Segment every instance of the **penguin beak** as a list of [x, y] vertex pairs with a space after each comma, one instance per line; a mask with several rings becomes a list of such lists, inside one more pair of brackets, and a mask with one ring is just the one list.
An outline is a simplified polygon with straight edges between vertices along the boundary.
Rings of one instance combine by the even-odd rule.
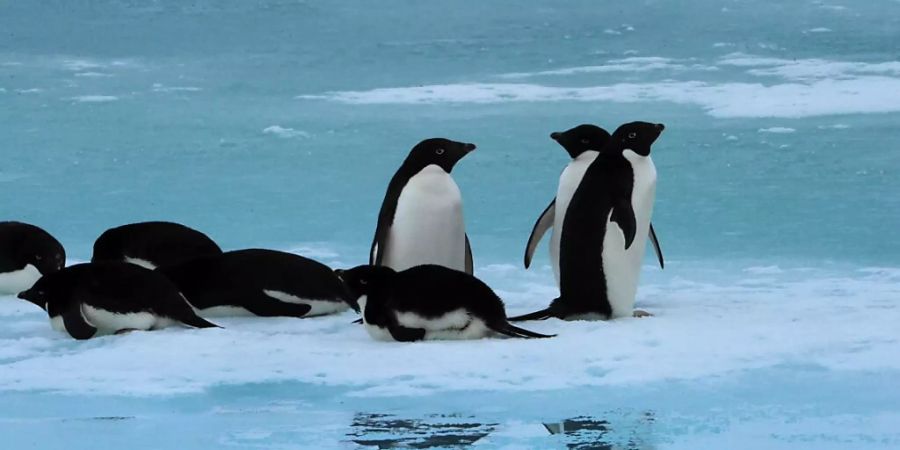
[[550, 134], [550, 138], [556, 141], [560, 138], [562, 133], [558, 132], [554, 132]]
[[475, 150], [476, 149], [476, 145], [471, 143], [468, 143], [464, 144], [464, 150], [467, 152], [465, 153], [469, 153]]
[[656, 123], [656, 129], [659, 131], [657, 132], [662, 132], [665, 128], [664, 124], [660, 123], [658, 123], [657, 125]]

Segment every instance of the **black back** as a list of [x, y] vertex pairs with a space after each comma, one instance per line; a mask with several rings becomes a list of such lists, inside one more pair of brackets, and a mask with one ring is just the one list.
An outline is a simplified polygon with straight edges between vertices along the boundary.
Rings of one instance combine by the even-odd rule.
[[484, 282], [469, 274], [438, 265], [422, 265], [398, 272], [386, 267], [362, 266], [342, 272], [342, 276], [355, 296], [367, 295], [366, 313], [366, 322], [379, 325], [387, 325], [392, 312], [412, 312], [425, 318], [436, 318], [458, 309], [463, 308], [471, 314], [483, 320], [489, 325], [506, 324], [506, 315], [503, 302]]
[[[370, 265], [380, 265], [383, 259], [388, 233], [393, 222], [400, 195], [409, 180], [427, 166], [436, 164], [450, 174], [456, 163], [475, 148], [474, 144], [458, 142], [440, 138], [425, 139], [415, 146], [390, 181], [381, 207], [370, 252]], [[375, 250], [377, 244], [378, 252]]]
[[125, 256], [149, 261], [157, 267], [176, 264], [203, 256], [222, 254], [220, 247], [204, 233], [177, 223], [158, 222], [144, 222], [129, 224], [107, 230], [95, 241], [92, 258], [92, 262], [109, 261], [122, 261]]
[[606, 146], [610, 138], [610, 134], [604, 129], [592, 124], [583, 124], [562, 132], [557, 132], [551, 133], [550, 137], [562, 146], [573, 159], [577, 157], [584, 152], [589, 150], [600, 151]]
[[13, 221], [0, 222], [0, 273], [4, 273], [23, 269], [27, 264], [32, 264], [44, 275], [58, 271], [64, 267], [66, 258], [64, 249], [60, 242], [47, 232], [39, 227], [25, 223]]
[[627, 149], [644, 156], [649, 155], [651, 145], [663, 129], [662, 125], [639, 122], [632, 122], [619, 127], [593, 163], [588, 168], [567, 209], [560, 244], [560, 298], [554, 301], [551, 307], [559, 317], [588, 313], [597, 313], [608, 317], [613, 313], [607, 294], [607, 287], [602, 258], [604, 238], [607, 231], [607, 223], [610, 219], [624, 232], [627, 249], [635, 239], [636, 221], [631, 201], [634, 184], [634, 173], [630, 163], [622, 154]]
[[321, 263], [295, 254], [265, 249], [247, 249], [227, 252], [219, 255], [207, 256], [170, 266], [159, 267], [159, 271], [171, 279], [194, 306], [201, 309], [217, 306], [242, 306], [261, 295], [263, 290], [278, 290], [304, 299], [342, 301], [349, 297], [342, 282], [331, 268]]
[[146, 312], [183, 321], [195, 316], [193, 311], [180, 295], [176, 286], [162, 274], [131, 264], [120, 262], [102, 262], [77, 264], [39, 279], [31, 289], [18, 296], [42, 307], [48, 306], [47, 311], [51, 318], [62, 314], [74, 303], [82, 303], [105, 310], [119, 313]]

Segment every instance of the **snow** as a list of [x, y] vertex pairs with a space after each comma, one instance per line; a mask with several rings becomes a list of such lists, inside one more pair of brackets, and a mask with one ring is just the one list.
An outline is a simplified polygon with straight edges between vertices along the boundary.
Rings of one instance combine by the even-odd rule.
[[681, 62], [661, 57], [636, 57], [610, 61], [607, 65], [564, 68], [546, 71], [502, 74], [500, 78], [517, 79], [550, 75], [565, 76], [609, 72], [639, 72], [659, 70], [704, 72], [732, 67], [743, 68], [750, 77], [777, 77], [785, 82], [763, 84], [748, 80], [717, 83], [695, 80], [671, 80], [642, 83], [617, 83], [588, 86], [564, 86], [530, 83], [509, 83], [475, 82], [379, 88], [362, 91], [338, 91], [297, 96], [303, 100], [325, 100], [351, 104], [425, 104], [456, 103], [487, 104], [517, 102], [608, 102], [627, 103], [668, 102], [699, 106], [713, 117], [728, 118], [782, 117], [790, 118], [859, 113], [879, 113], [900, 111], [900, 60], [872, 63], [810, 59], [791, 60], [738, 53], [732, 53], [720, 58], [715, 65]]
[[[789, 366], [811, 366], [830, 371], [900, 371], [900, 341], [894, 332], [900, 316], [895, 300], [900, 292], [900, 269], [861, 270], [856, 277], [812, 276], [805, 271], [767, 267], [750, 267], [740, 282], [715, 284], [675, 277], [664, 283], [642, 286], [638, 306], [654, 313], [656, 317], [605, 322], [567, 322], [552, 320], [522, 324], [538, 332], [559, 334], [557, 338], [542, 340], [489, 339], [459, 342], [384, 343], [371, 340], [361, 326], [351, 324], [354, 313], [305, 320], [248, 318], [218, 320], [226, 328], [201, 330], [173, 329], [97, 338], [82, 343], [51, 331], [43, 312], [11, 297], [0, 301], [0, 323], [4, 324], [0, 342], [0, 389], [7, 391], [48, 391], [139, 396], [197, 393], [216, 386], [290, 381], [351, 388], [351, 396], [420, 395], [464, 390], [537, 391], [596, 386], [630, 386], [662, 381], [706, 379], [756, 370]], [[555, 291], [537, 276], [502, 266], [484, 267], [484, 277], [518, 289], [499, 290], [512, 314], [544, 307]]]

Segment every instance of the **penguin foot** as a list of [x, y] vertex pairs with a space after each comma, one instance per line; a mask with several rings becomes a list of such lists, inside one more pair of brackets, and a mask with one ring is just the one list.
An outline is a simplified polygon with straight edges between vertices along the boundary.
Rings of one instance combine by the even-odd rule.
[[636, 318], [640, 318], [653, 317], [653, 314], [643, 310], [635, 309], [633, 312], [633, 317]]

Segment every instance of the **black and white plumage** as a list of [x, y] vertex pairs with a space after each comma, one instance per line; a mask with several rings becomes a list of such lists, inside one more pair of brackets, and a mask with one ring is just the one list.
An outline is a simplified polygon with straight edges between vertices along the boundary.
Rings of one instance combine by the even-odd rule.
[[177, 265], [161, 267], [157, 269], [172, 280], [199, 314], [205, 317], [240, 316], [252, 315], [270, 317], [278, 316], [305, 317], [329, 314], [345, 311], [351, 307], [351, 300], [343, 283], [329, 267], [316, 261], [290, 253], [260, 249], [247, 249], [194, 259]]
[[532, 338], [545, 338], [550, 336], [533, 332], [513, 326], [507, 320], [503, 302], [487, 285], [475, 277], [463, 272], [436, 265], [422, 265], [398, 272], [388, 267], [364, 265], [338, 273], [358, 301], [366, 330], [376, 340], [401, 341], [479, 339], [496, 333], [511, 337]]
[[390, 182], [381, 207], [370, 253], [370, 264], [385, 266], [400, 270], [423, 264], [436, 264], [473, 274], [473, 261], [471, 248], [465, 229], [460, 190], [450, 174], [455, 164], [467, 154], [477, 148], [474, 144], [458, 142], [440, 138], [423, 140], [413, 148]]
[[32, 302], [47, 312], [53, 328], [80, 340], [96, 336], [136, 330], [153, 330], [180, 324], [197, 328], [209, 328], [215, 325], [197, 316], [187, 303], [174, 284], [161, 274], [135, 265], [122, 262], [103, 262], [78, 264], [43, 277], [30, 289], [19, 294], [19, 298]]
[[107, 230], [94, 242], [92, 262], [111, 261], [125, 261], [150, 269], [181, 263], [198, 257], [221, 254], [222, 250], [215, 242], [204, 233], [178, 223], [156, 221], [127, 224]]
[[[562, 132], [551, 133], [550, 137], [563, 147], [573, 160], [564, 168], [559, 180], [557, 194], [535, 223], [526, 245], [524, 264], [526, 268], [530, 266], [535, 249], [548, 229], [552, 228], [549, 247], [551, 265], [558, 285], [560, 280], [559, 259], [560, 241], [566, 212], [573, 195], [580, 184], [586, 170], [609, 141], [610, 135], [605, 129], [590, 124], [583, 124]], [[651, 223], [649, 230], [649, 235], [660, 266], [664, 268], [664, 258], [654, 229]]]
[[61, 270], [65, 264], [66, 257], [64, 248], [57, 239], [44, 230], [34, 225], [13, 221], [0, 222], [0, 295], [17, 294], [28, 289], [42, 276]]
[[606, 319], [632, 316], [639, 277], [652, 214], [656, 183], [656, 171], [650, 156], [651, 147], [664, 129], [664, 125], [641, 122], [632, 122], [621, 126], [614, 132], [609, 142], [587, 169], [568, 206], [561, 235], [559, 260], [560, 276], [560, 295], [547, 309], [509, 319], [517, 321], [556, 317], [566, 319]]

